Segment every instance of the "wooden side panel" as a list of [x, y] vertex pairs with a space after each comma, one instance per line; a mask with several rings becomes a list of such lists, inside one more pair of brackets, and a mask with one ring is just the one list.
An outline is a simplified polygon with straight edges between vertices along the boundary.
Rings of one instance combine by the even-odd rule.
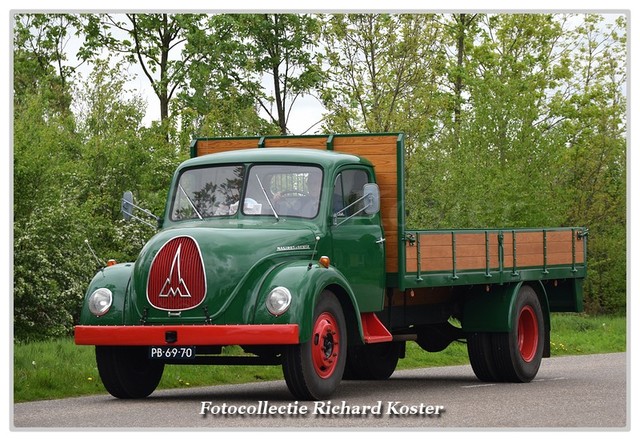
[[251, 148], [258, 148], [258, 139], [216, 139], [214, 140], [197, 140], [197, 156], [202, 156], [208, 154]]
[[[516, 233], [515, 252], [516, 250], [516, 265], [524, 267], [529, 266], [544, 266], [544, 255], [543, 232], [527, 232], [525, 233]], [[507, 268], [513, 268], [514, 265], [513, 260], [514, 249], [513, 234], [510, 232], [504, 232], [504, 266]]]
[[272, 147], [302, 148], [309, 148], [327, 150], [327, 137], [283, 137], [281, 138], [266, 138], [263, 146], [267, 148]]
[[[494, 230], [483, 231], [471, 232], [440, 232], [418, 233], [419, 239], [412, 244], [406, 243], [406, 272], [448, 272], [470, 270], [483, 270], [496, 271], [500, 269], [500, 255], [499, 232]], [[571, 265], [584, 263], [584, 241], [571, 238], [574, 233], [570, 230], [552, 231], [515, 231], [515, 243], [514, 241], [514, 231], [503, 231], [503, 252], [502, 266], [504, 270], [532, 267], [540, 267], [558, 265]]]
[[[516, 232], [515, 237], [515, 244], [512, 232], [504, 232], [504, 264], [505, 268], [513, 268], [513, 252], [515, 246], [516, 262], [516, 267], [544, 266], [545, 262], [544, 256], [545, 252], [544, 232], [542, 230], [534, 232]], [[573, 263], [574, 249], [575, 244], [575, 263], [580, 264], [584, 263], [584, 242], [581, 240], [572, 240], [572, 230], [563, 230], [561, 231], [548, 231], [546, 234], [546, 265], [570, 265]]]
[[398, 272], [398, 165], [397, 136], [393, 135], [365, 135], [356, 137], [336, 137], [333, 142], [333, 151], [353, 154], [367, 159], [373, 164], [376, 174], [376, 178], [381, 194], [381, 217], [386, 240], [386, 271], [392, 273]]
[[488, 244], [489, 267], [493, 269], [499, 269], [499, 256], [498, 233], [490, 233], [486, 238], [484, 232], [459, 233], [443, 232], [441, 233], [420, 235], [420, 243], [416, 243], [412, 246], [408, 244], [406, 250], [407, 272], [418, 272], [418, 246], [420, 251], [420, 272], [427, 272], [431, 271], [440, 272], [452, 272], [455, 264], [456, 271], [486, 269], [487, 265], [487, 246]]

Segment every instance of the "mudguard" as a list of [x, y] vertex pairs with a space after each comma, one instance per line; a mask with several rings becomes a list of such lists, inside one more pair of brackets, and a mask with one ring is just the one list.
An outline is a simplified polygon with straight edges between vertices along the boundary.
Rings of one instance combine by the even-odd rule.
[[[513, 307], [516, 296], [524, 282], [491, 286], [491, 291], [487, 293], [482, 288], [475, 289], [469, 295], [464, 305], [462, 327], [464, 332], [509, 332], [513, 327]], [[538, 281], [526, 282], [534, 289], [538, 296], [544, 313], [545, 327], [548, 331], [550, 317], [547, 296], [543, 285]]]
[[[362, 325], [358, 308], [354, 295], [348, 282], [340, 272], [333, 267], [325, 268], [318, 264], [304, 260], [287, 263], [276, 268], [267, 276], [262, 285], [256, 306], [253, 323], [257, 324], [268, 323], [285, 323], [298, 324], [300, 331], [300, 341], [304, 342], [310, 338], [314, 309], [318, 298], [325, 289], [331, 289], [339, 299], [346, 315], [356, 320], [359, 334], [362, 338]], [[270, 291], [277, 286], [283, 286], [289, 289], [292, 295], [291, 307], [281, 316], [276, 318], [267, 311], [265, 304], [266, 298]]]
[[[132, 275], [133, 267], [133, 263], [123, 263], [104, 268], [97, 273], [92, 280], [86, 292], [80, 317], [80, 325], [121, 325], [125, 323], [124, 320], [127, 289]], [[88, 310], [88, 298], [97, 288], [108, 288], [113, 294], [113, 299], [112, 306], [106, 314], [100, 317], [95, 316]]]

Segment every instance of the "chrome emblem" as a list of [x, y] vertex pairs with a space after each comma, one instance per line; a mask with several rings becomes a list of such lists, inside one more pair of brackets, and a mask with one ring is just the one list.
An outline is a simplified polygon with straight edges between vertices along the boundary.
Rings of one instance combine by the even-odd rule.
[[181, 297], [191, 297], [189, 290], [181, 276], [180, 259], [182, 244], [180, 244], [174, 257], [169, 276], [167, 278], [164, 285], [159, 293], [159, 297], [167, 297], [171, 296], [175, 297], [177, 295]]

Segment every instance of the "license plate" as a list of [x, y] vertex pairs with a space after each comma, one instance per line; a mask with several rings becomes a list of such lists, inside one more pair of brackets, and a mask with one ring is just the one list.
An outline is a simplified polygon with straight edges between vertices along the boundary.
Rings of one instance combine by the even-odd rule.
[[195, 346], [158, 346], [156, 347], [149, 347], [149, 358], [154, 359], [167, 360], [186, 359], [190, 359], [195, 358]]

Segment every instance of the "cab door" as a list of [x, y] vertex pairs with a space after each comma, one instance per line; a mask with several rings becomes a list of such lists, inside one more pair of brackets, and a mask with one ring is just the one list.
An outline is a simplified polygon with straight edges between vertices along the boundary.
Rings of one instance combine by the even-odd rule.
[[383, 309], [386, 278], [385, 269], [385, 250], [384, 233], [381, 226], [380, 213], [368, 214], [364, 212], [363, 188], [366, 183], [373, 182], [372, 171], [366, 168], [346, 168], [340, 170], [334, 180], [331, 233], [333, 244], [332, 263], [348, 280], [355, 294], [361, 312], [377, 311]]

